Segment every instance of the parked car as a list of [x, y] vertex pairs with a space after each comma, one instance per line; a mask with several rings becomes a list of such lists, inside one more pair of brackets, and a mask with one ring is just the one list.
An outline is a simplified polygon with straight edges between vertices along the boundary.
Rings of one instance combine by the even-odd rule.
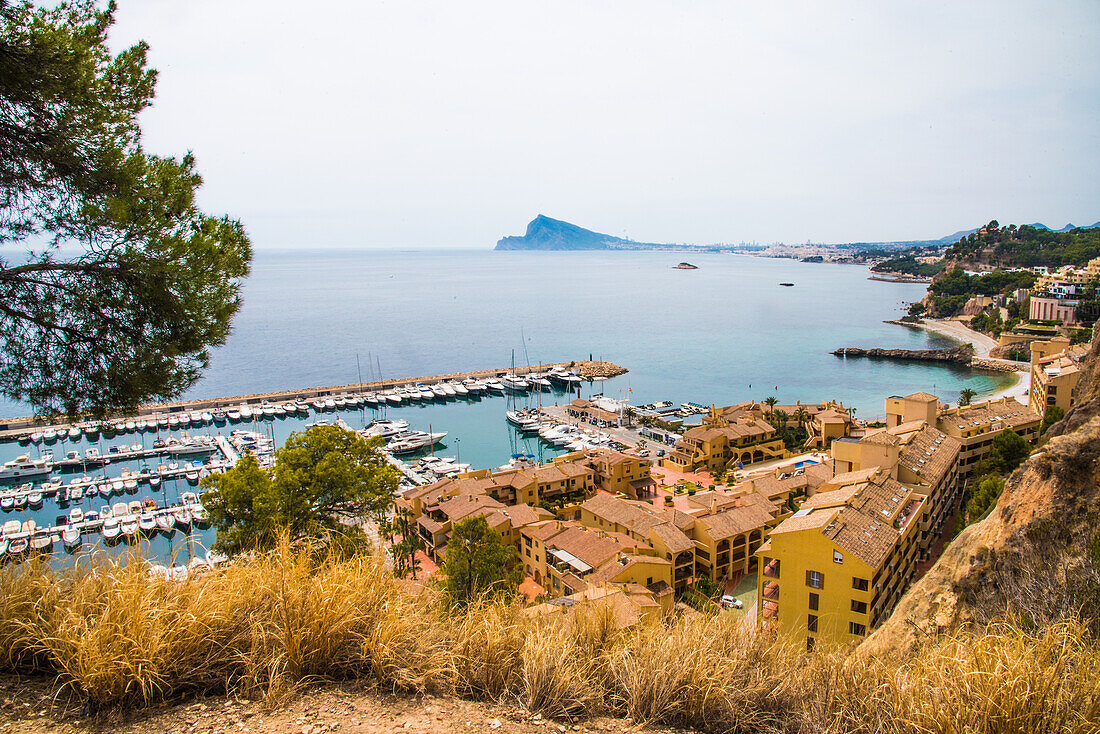
[[649, 450], [645, 448], [644, 448], [637, 450], [637, 455], [642, 457], [646, 457], [649, 456]]
[[658, 457], [664, 457], [666, 453], [664, 449], [658, 449], [656, 453], [657, 458]]
[[731, 595], [722, 595], [720, 602], [721, 607], [725, 609], [742, 609], [743, 605], [742, 601]]

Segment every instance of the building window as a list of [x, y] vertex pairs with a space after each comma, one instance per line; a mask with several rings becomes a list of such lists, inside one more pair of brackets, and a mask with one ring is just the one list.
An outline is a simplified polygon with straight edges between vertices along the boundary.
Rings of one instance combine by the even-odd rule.
[[866, 602], [854, 600], [851, 600], [851, 610], [857, 613], [866, 614], [867, 610], [867, 606]]
[[808, 605], [809, 609], [816, 611], [819, 609], [819, 594], [810, 591], [809, 596], [809, 601]]
[[532, 546], [532, 541], [530, 537], [524, 537], [525, 544], [528, 546]]
[[806, 648], [807, 652], [812, 652], [814, 648], [815, 638], [809, 635], [806, 639]]
[[869, 587], [869, 583], [868, 580], [855, 577], [853, 577], [852, 582], [852, 588], [861, 591], [867, 591]]
[[813, 632], [817, 632], [818, 628], [818, 619], [817, 615], [809, 614], [807, 620], [807, 630]]
[[833, 554], [833, 562], [835, 563], [842, 564], [844, 560], [843, 554], [839, 551], [834, 549]]
[[855, 635], [864, 636], [866, 633], [866, 625], [860, 623], [854, 622], [849, 622], [849, 630], [850, 634]]
[[823, 573], [811, 570], [806, 570], [806, 584], [812, 588], [823, 589]]

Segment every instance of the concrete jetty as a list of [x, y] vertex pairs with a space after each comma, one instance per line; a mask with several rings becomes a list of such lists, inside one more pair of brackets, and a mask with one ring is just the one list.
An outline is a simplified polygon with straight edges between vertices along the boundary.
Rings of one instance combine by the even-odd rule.
[[[141, 406], [131, 418], [137, 419], [193, 411], [227, 410], [242, 405], [254, 406], [266, 403], [290, 403], [340, 395], [372, 393], [420, 384], [428, 385], [454, 380], [496, 378], [511, 372], [511, 368], [495, 368], [475, 371], [318, 387], [146, 405]], [[624, 374], [629, 370], [614, 363], [598, 360], [578, 360], [569, 362], [549, 363], [537, 367], [517, 368], [517, 372], [544, 371], [555, 368], [573, 369], [582, 379], [607, 378]], [[66, 430], [83, 423], [84, 419], [69, 423], [53, 423], [40, 417], [30, 416], [0, 420], [0, 441], [21, 439], [44, 427], [49, 427]], [[122, 416], [112, 416], [115, 421]]]

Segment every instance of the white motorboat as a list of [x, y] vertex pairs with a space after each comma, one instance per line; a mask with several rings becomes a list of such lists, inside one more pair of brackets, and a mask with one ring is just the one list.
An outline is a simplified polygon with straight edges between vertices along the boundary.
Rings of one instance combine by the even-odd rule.
[[4, 495], [0, 495], [0, 508], [4, 511], [9, 511], [14, 508], [15, 496], [10, 494], [6, 494]]
[[121, 533], [121, 527], [120, 518], [113, 516], [104, 518], [101, 528], [101, 532], [105, 539], [111, 540], [119, 537]]
[[389, 438], [405, 431], [410, 427], [408, 421], [400, 419], [392, 420], [380, 419], [371, 422], [367, 427], [360, 432], [363, 436], [368, 438], [377, 437]]
[[514, 374], [509, 373], [503, 376], [500, 380], [501, 383], [508, 392], [519, 393], [527, 392], [531, 385], [525, 380]]
[[398, 405], [402, 404], [403, 400], [402, 400], [401, 396], [397, 395], [393, 390], [382, 392], [382, 396], [386, 399], [388, 403]]
[[209, 524], [209, 516], [207, 510], [200, 504], [196, 503], [191, 505], [190, 510], [191, 510], [193, 523], [198, 526], [205, 526]]
[[120, 518], [120, 530], [122, 534], [128, 537], [134, 537], [139, 533], [138, 519], [136, 515], [127, 515]]
[[434, 398], [446, 399], [447, 394], [442, 385], [437, 383], [429, 386], [429, 388], [432, 392]]
[[497, 393], [503, 393], [505, 389], [504, 384], [499, 380], [495, 378], [489, 378], [484, 381], [487, 391]]
[[238, 412], [241, 420], [247, 421], [252, 419], [255, 416], [252, 410], [247, 404], [242, 404], [239, 409]]
[[231, 421], [236, 422], [241, 419], [241, 414], [240, 410], [234, 408], [227, 411], [227, 418]]
[[174, 526], [174, 519], [171, 513], [163, 512], [155, 516], [155, 522], [158, 529], [165, 533], [171, 533]]
[[33, 509], [39, 508], [42, 506], [44, 497], [42, 491], [38, 490], [33, 490], [26, 495], [28, 505]]
[[191, 511], [187, 506], [175, 508], [172, 514], [173, 520], [175, 525], [182, 530], [189, 530], [192, 522], [192, 515]]
[[55, 539], [48, 530], [43, 529], [36, 532], [31, 536], [30, 542], [30, 546], [32, 550], [40, 552], [52, 551], [53, 546]]
[[525, 378], [534, 388], [546, 391], [550, 390], [552, 386], [551, 382], [545, 377], [539, 374], [533, 373], [525, 376]]
[[174, 415], [170, 415], [168, 418], [169, 428], [171, 430], [177, 430], [180, 426], [180, 420], [178, 416]]
[[78, 440], [82, 434], [82, 430], [76, 426], [72, 426], [67, 433], [68, 438], [73, 441]]
[[44, 436], [43, 432], [39, 431], [34, 431], [30, 436], [31, 442], [35, 443], [39, 443], [43, 441]]
[[68, 514], [68, 521], [70, 524], [74, 524], [82, 522], [84, 518], [84, 514], [82, 508], [77, 507], [75, 508], [71, 508]]
[[2, 527], [0, 527], [0, 535], [5, 536], [11, 536], [19, 533], [21, 528], [21, 524], [19, 520], [8, 520], [3, 523]]
[[155, 518], [152, 514], [142, 513], [138, 518], [138, 527], [140, 532], [147, 535], [155, 531], [157, 526]]
[[394, 437], [387, 445], [386, 450], [395, 455], [412, 453], [438, 444], [448, 433], [440, 432], [430, 433], [422, 431], [408, 431]]
[[448, 383], [440, 383], [440, 386], [447, 398], [456, 397], [457, 393], [453, 387]]
[[264, 418], [273, 418], [275, 415], [275, 406], [268, 404], [264, 404], [261, 408]]
[[57, 440], [58, 436], [57, 430], [52, 428], [44, 429], [43, 436], [45, 442], [53, 442]]
[[159, 487], [162, 481], [162, 479], [159, 473], [154, 473], [149, 476], [148, 482], [150, 485], [150, 487], [155, 489]]
[[61, 537], [64, 544], [67, 548], [73, 548], [81, 544], [81, 530], [74, 524], [70, 523], [62, 530]]
[[129, 432], [133, 432], [137, 430], [137, 425], [136, 420], [129, 420], [124, 423], [124, 427], [125, 431]]
[[328, 410], [332, 410], [336, 407], [334, 398], [326, 398], [323, 400], [324, 408]]
[[539, 431], [539, 421], [536, 415], [523, 411], [506, 411], [506, 420], [524, 432], [535, 433]]
[[469, 396], [470, 392], [462, 383], [456, 382], [451, 382], [447, 385], [455, 392], [458, 397], [465, 397]]
[[32, 460], [29, 455], [25, 454], [6, 462], [0, 468], [0, 480], [5, 480], [48, 476], [53, 469], [52, 458], [40, 457]]
[[430, 400], [435, 398], [435, 394], [429, 386], [419, 383], [413, 388], [419, 392], [420, 398], [422, 400]]
[[468, 378], [461, 382], [470, 395], [477, 395], [484, 392], [484, 383], [481, 382], [472, 378]]
[[274, 416], [277, 418], [282, 418], [286, 417], [287, 412], [285, 407], [281, 405], [275, 405], [273, 408]]
[[209, 423], [213, 422], [213, 414], [208, 411], [204, 411], [200, 413], [200, 419], [202, 423]]
[[15, 556], [26, 552], [29, 546], [29, 539], [26, 537], [17, 537], [10, 540], [7, 551], [8, 555]]

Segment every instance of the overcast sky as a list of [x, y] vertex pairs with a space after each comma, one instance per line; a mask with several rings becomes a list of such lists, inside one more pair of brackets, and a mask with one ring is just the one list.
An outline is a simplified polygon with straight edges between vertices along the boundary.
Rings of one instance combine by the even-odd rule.
[[1100, 2], [650, 2], [646, 0], [529, 2], [279, 2], [272, 0], [121, 0], [112, 42], [118, 49], [140, 38], [151, 44], [150, 63], [160, 71], [157, 102], [144, 116], [145, 146], [151, 152], [176, 155], [193, 149], [204, 177], [203, 208], [243, 219], [257, 247], [492, 247], [501, 235], [519, 234], [538, 212], [607, 233], [658, 242], [847, 242], [938, 237], [988, 221], [1090, 224], [1100, 218]]

